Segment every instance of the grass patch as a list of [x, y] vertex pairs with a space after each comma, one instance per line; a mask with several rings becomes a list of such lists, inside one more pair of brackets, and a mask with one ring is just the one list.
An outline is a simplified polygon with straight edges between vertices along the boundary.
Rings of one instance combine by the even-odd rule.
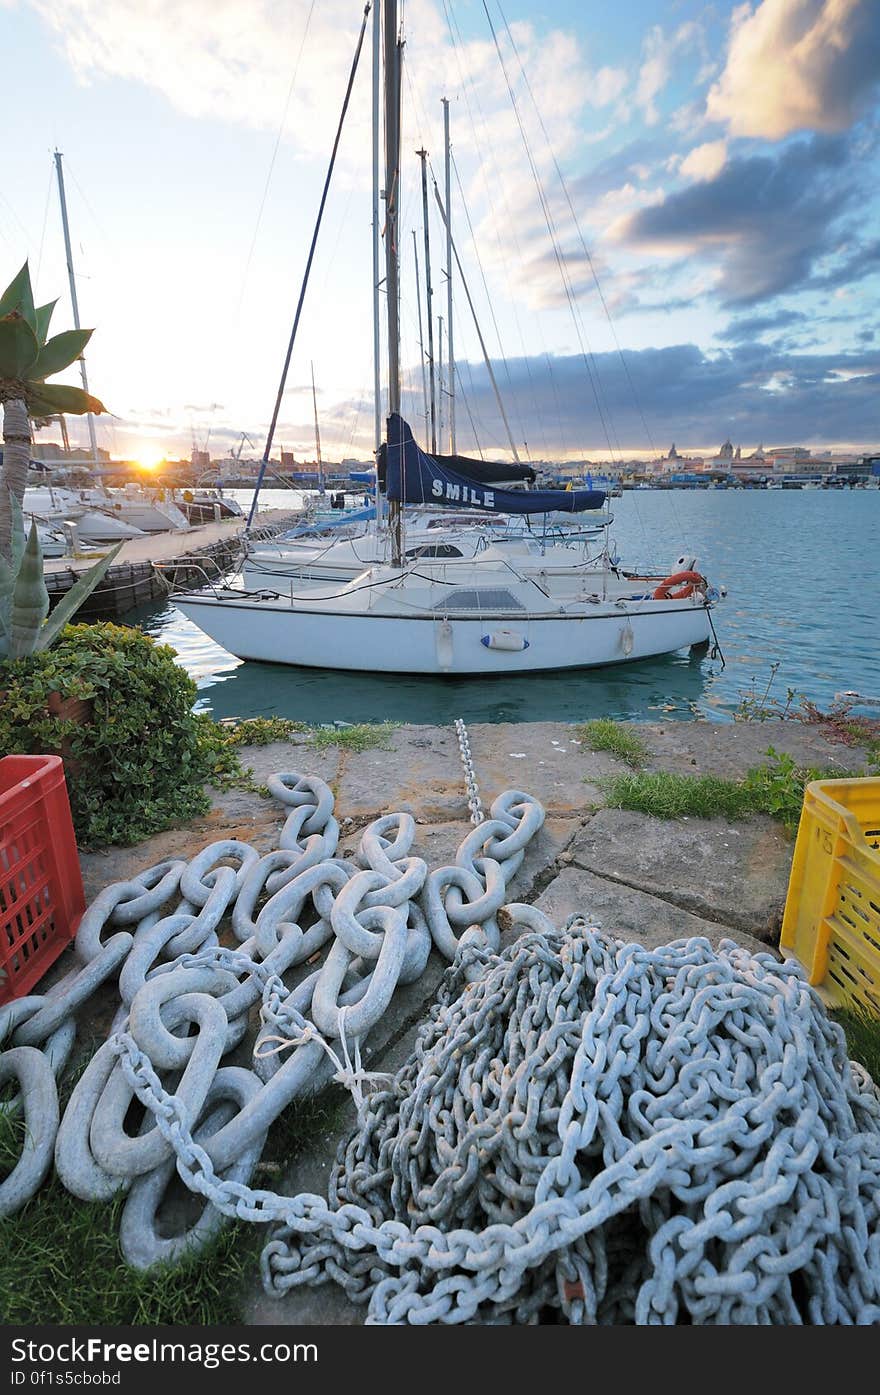
[[669, 772], [643, 772], [603, 778], [600, 782], [608, 806], [645, 813], [664, 819], [725, 817], [736, 821], [758, 812], [781, 821], [791, 833], [795, 830], [800, 816], [805, 785], [815, 779], [849, 778], [848, 773], [839, 769], [828, 771], [798, 766], [791, 756], [769, 747], [765, 763], [750, 770], [742, 780], [736, 781], [709, 775], [688, 776]]
[[635, 769], [641, 767], [648, 758], [649, 752], [644, 740], [637, 734], [619, 724], [612, 719], [604, 718], [589, 721], [578, 728], [578, 737], [593, 750], [607, 752]]
[[[179, 1264], [158, 1266], [145, 1274], [126, 1265], [117, 1240], [124, 1196], [110, 1202], [86, 1203], [70, 1195], [54, 1174], [17, 1215], [0, 1219], [0, 1322], [9, 1325], [49, 1324], [82, 1325], [228, 1325], [241, 1323], [241, 1301], [246, 1290], [257, 1282], [259, 1255], [267, 1235], [267, 1227], [236, 1222], [226, 1227], [206, 1249]], [[290, 1163], [311, 1146], [338, 1130], [348, 1095], [333, 1086], [312, 1097], [290, 1105], [272, 1127], [253, 1185], [283, 1190], [282, 1177]], [[15, 1166], [24, 1140], [24, 1120], [0, 1114], [0, 1180]], [[78, 1070], [63, 1087], [62, 1109]]]
[[737, 820], [750, 812], [749, 802], [741, 786], [731, 781], [712, 776], [689, 776], [666, 772], [643, 772], [603, 778], [600, 783], [609, 806], [649, 814], [662, 819], [678, 819], [688, 817], [710, 818], [718, 814]]
[[213, 1325], [239, 1322], [237, 1300], [241, 1284], [254, 1261], [241, 1242], [240, 1224], [224, 1230], [207, 1250], [176, 1266], [162, 1266], [143, 1274], [124, 1264], [118, 1245], [118, 1229], [123, 1200], [87, 1204], [68, 1194], [56, 1178], [51, 1179], [18, 1215], [0, 1220], [0, 1313], [5, 1324], [156, 1325]]
[[880, 1085], [880, 1020], [856, 1009], [837, 1009], [832, 1015], [843, 1029], [846, 1037], [849, 1057], [863, 1065], [875, 1081]]
[[278, 717], [217, 722], [207, 714], [198, 714], [201, 748], [209, 764], [209, 783], [221, 790], [240, 788], [268, 797], [266, 787], [256, 780], [251, 767], [242, 765], [239, 748], [250, 746], [264, 746], [275, 742], [288, 741], [295, 735], [304, 739], [299, 743], [304, 749], [319, 750], [335, 747], [361, 752], [373, 748], [388, 749], [388, 739], [396, 724], [392, 722], [338, 726], [313, 726], [301, 721]]
[[364, 724], [336, 727], [314, 727], [310, 732], [308, 744], [312, 749], [321, 750], [335, 746], [345, 749], [360, 752], [373, 748], [388, 749], [390, 736], [395, 727], [396, 723], [387, 722], [379, 724]]
[[296, 720], [279, 717], [266, 718], [242, 719], [226, 720], [218, 724], [223, 735], [223, 744], [230, 746], [263, 746], [276, 742], [289, 740], [294, 735], [299, 735], [309, 729], [307, 724]]

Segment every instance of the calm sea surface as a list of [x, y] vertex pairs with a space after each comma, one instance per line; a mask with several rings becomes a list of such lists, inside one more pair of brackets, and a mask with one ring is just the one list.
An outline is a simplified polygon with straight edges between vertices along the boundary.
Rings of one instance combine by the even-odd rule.
[[[219, 717], [283, 716], [311, 721], [447, 723], [458, 715], [469, 721], [583, 720], [600, 714], [629, 720], [686, 719], [695, 715], [728, 721], [745, 693], [766, 688], [774, 661], [780, 664], [769, 693], [784, 700], [788, 687], [823, 705], [845, 688], [880, 698], [880, 490], [820, 491], [632, 491], [613, 501], [613, 534], [624, 565], [669, 571], [680, 553], [694, 554], [711, 583], [729, 588], [713, 615], [726, 662], [682, 654], [605, 669], [500, 679], [438, 679], [339, 673], [238, 661], [216, 645], [170, 605], [143, 611], [130, 618], [173, 647], [200, 689], [199, 708]], [[271, 489], [260, 496], [264, 507], [292, 507], [296, 495]], [[242, 490], [237, 496], [244, 507], [251, 495]]]

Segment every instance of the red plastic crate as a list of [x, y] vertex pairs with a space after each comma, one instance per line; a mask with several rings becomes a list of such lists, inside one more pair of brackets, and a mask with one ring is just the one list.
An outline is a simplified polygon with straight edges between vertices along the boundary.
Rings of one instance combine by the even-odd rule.
[[74, 936], [85, 907], [83, 886], [61, 757], [48, 755], [15, 755], [0, 759], [0, 970], [0, 1004], [28, 993]]

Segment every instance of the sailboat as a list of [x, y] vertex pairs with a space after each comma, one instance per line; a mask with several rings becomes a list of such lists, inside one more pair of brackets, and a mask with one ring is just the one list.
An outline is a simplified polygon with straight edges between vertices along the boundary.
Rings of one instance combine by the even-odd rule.
[[[393, 194], [386, 200], [385, 251], [388, 357], [388, 409], [385, 449], [385, 495], [388, 506], [388, 557], [367, 562], [347, 579], [280, 589], [270, 584], [216, 586], [172, 597], [182, 613], [229, 652], [243, 659], [348, 671], [437, 675], [487, 675], [571, 669], [621, 663], [706, 644], [713, 633], [711, 610], [720, 595], [696, 569], [696, 559], [680, 556], [668, 577], [646, 577], [624, 572], [605, 547], [597, 557], [563, 555], [518, 539], [511, 550], [497, 537], [470, 555], [450, 556], [443, 546], [410, 554], [406, 536], [406, 507], [419, 506], [492, 517], [563, 512], [573, 517], [602, 509], [605, 491], [586, 489], [555, 491], [502, 489], [474, 479], [420, 449], [400, 411], [398, 297], [399, 105], [402, 46], [398, 39], [396, 0], [384, 0], [385, 118], [385, 188]], [[374, 84], [380, 29], [379, 16], [374, 13]], [[374, 94], [374, 158], [379, 108]], [[374, 211], [376, 206], [377, 167], [374, 159]]]

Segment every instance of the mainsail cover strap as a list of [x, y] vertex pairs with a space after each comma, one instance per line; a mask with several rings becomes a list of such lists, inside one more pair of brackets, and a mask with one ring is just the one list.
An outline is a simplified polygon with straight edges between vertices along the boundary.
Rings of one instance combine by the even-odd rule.
[[389, 500], [409, 504], [429, 504], [435, 506], [469, 507], [509, 514], [534, 514], [563, 511], [575, 513], [602, 508], [606, 497], [605, 492], [593, 490], [568, 490], [518, 491], [491, 487], [451, 469], [423, 451], [415, 441], [410, 427], [399, 414], [393, 412], [387, 420], [387, 439], [386, 493]]

